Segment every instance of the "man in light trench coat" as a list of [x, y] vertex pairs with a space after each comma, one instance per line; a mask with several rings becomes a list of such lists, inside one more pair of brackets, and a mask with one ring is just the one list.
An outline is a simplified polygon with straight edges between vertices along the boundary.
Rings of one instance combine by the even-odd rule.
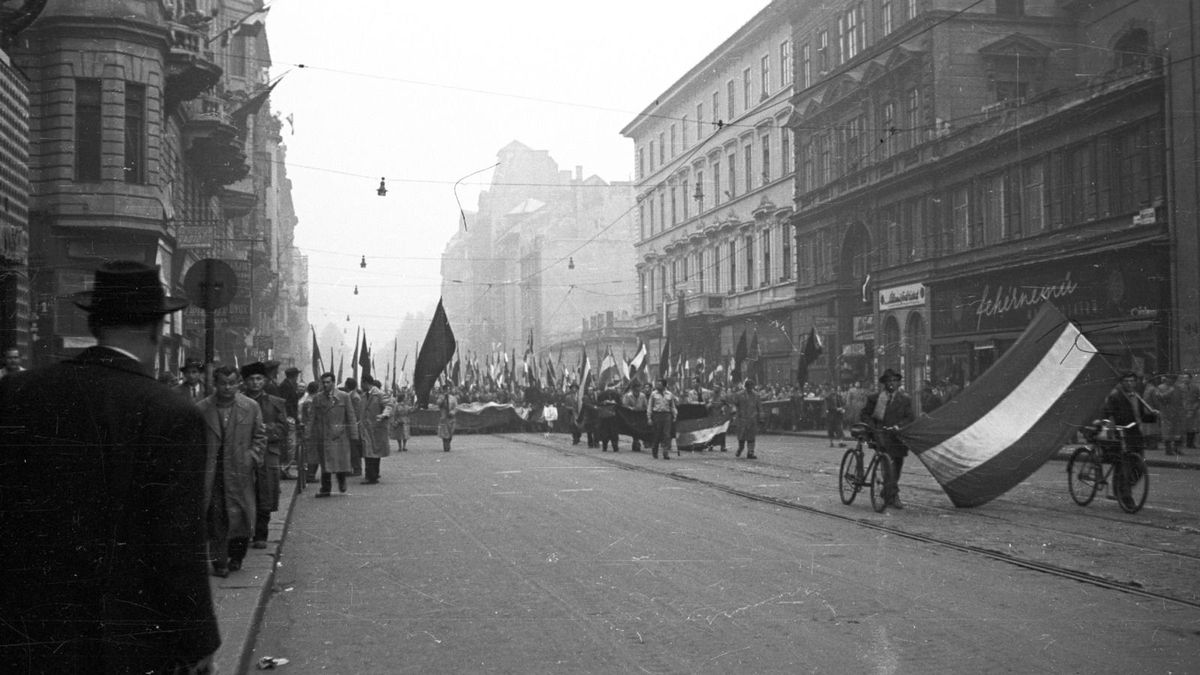
[[311, 404], [311, 422], [306, 429], [306, 439], [310, 450], [315, 456], [321, 468], [320, 487], [315, 498], [329, 497], [331, 493], [331, 476], [336, 475], [339, 491], [346, 492], [346, 477], [351, 471], [351, 441], [359, 438], [357, 417], [349, 395], [337, 389], [334, 373], [326, 373], [321, 375], [321, 391], [315, 395]]

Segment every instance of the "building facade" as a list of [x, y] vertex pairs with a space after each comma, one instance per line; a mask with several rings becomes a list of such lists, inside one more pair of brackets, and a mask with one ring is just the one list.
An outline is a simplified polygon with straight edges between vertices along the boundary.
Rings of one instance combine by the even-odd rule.
[[[0, 350], [16, 347], [26, 359], [32, 337], [31, 309], [29, 303], [28, 232], [28, 144], [29, 130], [27, 86], [25, 80], [13, 66], [5, 50], [6, 44], [0, 42]], [[0, 29], [5, 28], [0, 20]]]
[[[796, 299], [800, 325], [815, 327], [825, 338], [826, 355], [813, 369], [815, 379], [872, 380], [883, 367], [899, 370], [912, 390], [928, 379], [970, 383], [1012, 344], [1042, 301], [1053, 300], [1117, 366], [1160, 373], [1180, 364], [1176, 336], [1181, 328], [1170, 307], [1180, 279], [1172, 275], [1175, 230], [1195, 231], [1195, 212], [1181, 213], [1171, 204], [1172, 156], [1167, 150], [1172, 123], [1163, 58], [1171, 12], [1126, 4], [1006, 0], [981, 3], [927, 0], [845, 0], [810, 13], [794, 12], [792, 24], [797, 51], [812, 55], [796, 60], [794, 114], [788, 123], [796, 135], [795, 225], [799, 268]], [[1187, 136], [1194, 147], [1194, 113]]]
[[[227, 261], [237, 271], [239, 291], [231, 305], [218, 311], [215, 358], [229, 362], [257, 355], [255, 339], [278, 325], [273, 305], [280, 300], [280, 267], [288, 255], [295, 219], [289, 199], [272, 188], [281, 175], [279, 123], [269, 114], [267, 72], [270, 63], [259, 0], [203, 0], [94, 3], [81, 0], [52, 0], [11, 51], [14, 63], [30, 80], [30, 294], [37, 339], [33, 341], [34, 362], [46, 362], [72, 354], [93, 343], [84, 314], [71, 303], [72, 294], [86, 289], [96, 266], [107, 259], [132, 259], [161, 266], [163, 284], [174, 294], [185, 295], [185, 276], [198, 260], [213, 256]], [[169, 318], [156, 368], [173, 372], [187, 356], [204, 356], [203, 313], [193, 308]]]
[[597, 314], [611, 313], [618, 318], [629, 318], [636, 289], [625, 270], [633, 268], [633, 187], [628, 183], [608, 182], [594, 175], [585, 177], [581, 166], [572, 171], [562, 171], [548, 153], [513, 142], [501, 149], [490, 188], [480, 195], [477, 211], [466, 214], [464, 226], [451, 238], [442, 256], [443, 302], [463, 350], [485, 355], [501, 349], [522, 355], [532, 336], [535, 353], [557, 357], [560, 345], [579, 340], [581, 322]]
[[799, 343], [795, 307], [797, 265], [791, 219], [794, 166], [794, 130], [785, 125], [792, 115], [796, 51], [789, 24], [791, 2], [772, 2], [660, 95], [620, 132], [634, 142], [638, 224], [636, 325], [640, 337], [649, 345], [650, 363], [658, 363], [663, 338], [670, 335], [671, 353], [691, 363], [702, 359], [708, 366], [729, 361], [743, 335], [759, 345], [761, 377], [780, 384], [794, 380]]

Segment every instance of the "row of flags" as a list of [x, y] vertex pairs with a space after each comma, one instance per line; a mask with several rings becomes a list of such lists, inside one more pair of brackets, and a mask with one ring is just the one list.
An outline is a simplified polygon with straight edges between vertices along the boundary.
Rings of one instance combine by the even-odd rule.
[[[465, 360], [457, 352], [457, 342], [440, 298], [423, 343], [419, 344], [411, 383], [419, 404], [425, 406], [434, 385], [445, 381], [457, 386], [483, 385], [504, 389], [535, 386], [551, 391], [564, 391], [573, 383], [585, 391], [593, 383], [605, 386], [616, 381], [623, 385], [635, 380], [650, 382], [647, 346], [640, 338], [633, 357], [617, 356], [609, 346], [601, 356], [594, 373], [590, 356], [584, 353], [572, 369], [565, 364], [561, 347], [556, 361], [547, 356], [537, 357], [531, 329], [522, 359], [518, 361], [514, 350], [506, 352], [499, 343], [481, 360], [477, 353], [467, 354]], [[669, 336], [664, 338], [658, 364], [657, 378], [687, 378], [699, 376], [709, 384], [730, 385], [754, 376], [760, 355], [757, 332], [750, 336], [744, 330], [728, 363], [719, 363], [710, 368], [703, 357], [689, 359], [680, 354], [673, 355]], [[352, 376], [359, 381], [378, 373], [365, 331], [360, 329], [356, 334], [354, 351], [351, 357]], [[799, 385], [805, 383], [809, 366], [824, 352], [822, 342], [814, 327], [809, 333], [802, 348], [798, 365]], [[398, 346], [394, 344], [392, 358], [381, 381], [393, 389], [409, 386], [406, 354], [403, 363], [397, 365]], [[314, 327], [312, 334], [312, 368], [314, 380], [332, 369], [334, 358], [331, 346], [328, 369], [324, 363]], [[344, 363], [339, 360], [335, 378], [341, 383]]]

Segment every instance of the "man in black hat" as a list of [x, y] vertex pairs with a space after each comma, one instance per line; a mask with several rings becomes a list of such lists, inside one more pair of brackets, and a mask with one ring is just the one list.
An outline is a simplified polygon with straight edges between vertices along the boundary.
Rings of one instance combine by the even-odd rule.
[[207, 389], [203, 380], [204, 374], [203, 364], [199, 360], [193, 359], [187, 359], [181, 369], [183, 381], [172, 388], [181, 394], [190, 402], [197, 403], [208, 395]]
[[95, 274], [94, 290], [76, 296], [74, 303], [88, 313], [88, 326], [98, 343], [70, 360], [0, 379], [0, 531], [20, 536], [0, 549], [4, 583], [0, 585], [0, 672], [102, 673], [208, 671], [220, 641], [207, 575], [203, 513], [205, 456], [203, 421], [197, 407], [172, 394], [152, 377], [165, 315], [184, 308], [186, 301], [164, 295], [157, 268], [130, 261], [104, 263]]
[[915, 418], [911, 398], [897, 387], [902, 379], [900, 374], [889, 368], [878, 378], [881, 385], [880, 390], [869, 395], [860, 414], [860, 421], [873, 427], [877, 446], [892, 459], [892, 470], [886, 480], [883, 490], [884, 502], [897, 509], [905, 508], [898, 496], [898, 481], [908, 449], [897, 433], [900, 428], [913, 422]]
[[251, 546], [257, 549], [267, 548], [270, 514], [278, 510], [280, 491], [280, 468], [288, 433], [286, 406], [284, 399], [265, 392], [268, 381], [265, 364], [256, 362], [243, 366], [240, 370], [245, 389], [245, 395], [259, 404], [266, 433], [267, 444], [262, 463], [255, 469], [256, 501], [256, 516]]

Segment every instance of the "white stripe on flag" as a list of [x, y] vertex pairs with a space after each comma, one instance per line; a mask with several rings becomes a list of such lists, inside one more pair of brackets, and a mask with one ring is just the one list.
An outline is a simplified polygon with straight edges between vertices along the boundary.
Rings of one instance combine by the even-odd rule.
[[1041, 412], [1048, 409], [1067, 392], [1078, 376], [1096, 355], [1096, 350], [1073, 323], [1069, 323], [1037, 365], [999, 404], [975, 422], [954, 436], [921, 454], [921, 460], [943, 485], [969, 472], [1020, 440], [1040, 418]]

